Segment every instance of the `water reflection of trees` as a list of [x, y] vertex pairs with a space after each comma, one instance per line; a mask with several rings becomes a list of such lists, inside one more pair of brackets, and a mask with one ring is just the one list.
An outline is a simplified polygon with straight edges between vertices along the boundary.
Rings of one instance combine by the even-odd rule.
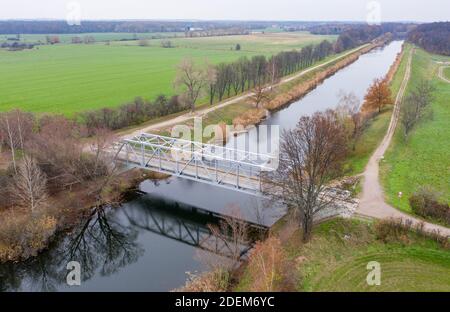
[[228, 220], [225, 215], [148, 196], [142, 196], [137, 200], [125, 205], [113, 213], [109, 213], [107, 209], [95, 209], [85, 223], [76, 228], [73, 232], [58, 239], [44, 252], [34, 259], [18, 264], [9, 264], [0, 265], [0, 290], [9, 290], [52, 291], [65, 288], [67, 271], [66, 266], [69, 261], [77, 261], [81, 263], [82, 283], [92, 278], [96, 275], [107, 276], [113, 274], [122, 268], [137, 261], [144, 251], [137, 243], [138, 231], [152, 232], [194, 247], [204, 251], [202, 258], [209, 257], [216, 259], [218, 255], [224, 258], [236, 258], [237, 251], [240, 257], [251, 248], [253, 238], [247, 237], [241, 241], [234, 242], [230, 233], [230, 223], [240, 225], [245, 223], [252, 237], [259, 234], [265, 228], [254, 224], [248, 224], [242, 220], [230, 218], [233, 222], [228, 222], [226, 227], [220, 226], [223, 220]]
[[143, 253], [143, 249], [136, 243], [138, 232], [131, 227], [124, 226], [115, 218], [115, 214], [109, 214], [106, 209], [100, 208], [94, 210], [89, 219], [72, 233], [55, 241], [46, 252], [33, 259], [17, 264], [7, 263], [0, 266], [0, 290], [5, 291], [25, 290], [36, 291], [53, 291], [66, 284], [67, 263], [71, 261], [78, 261], [81, 265], [82, 281], [90, 280], [97, 272], [103, 276], [111, 275], [127, 265], [135, 262]]
[[111, 275], [130, 263], [134, 263], [143, 252], [136, 242], [137, 238], [137, 231], [130, 227], [125, 226], [113, 218], [108, 218], [106, 214], [105, 210], [101, 209], [97, 211], [89, 224], [85, 225], [83, 229], [71, 239], [66, 252], [66, 259], [79, 261], [83, 268], [83, 279], [89, 279], [99, 269], [100, 274], [104, 276]]

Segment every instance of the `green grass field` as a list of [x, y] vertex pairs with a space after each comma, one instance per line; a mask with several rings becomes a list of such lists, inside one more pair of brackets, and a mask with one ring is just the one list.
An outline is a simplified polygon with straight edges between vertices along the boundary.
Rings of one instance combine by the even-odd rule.
[[355, 149], [349, 152], [349, 156], [346, 160], [344, 166], [344, 171], [345, 175], [351, 176], [359, 174], [363, 172], [372, 154], [387, 132], [392, 113], [392, 106], [388, 106], [383, 109], [381, 113], [373, 118], [367, 128], [358, 140], [358, 141], [355, 145]]
[[[371, 226], [358, 221], [340, 220], [339, 219], [321, 224], [316, 231], [316, 236], [310, 245], [304, 247], [304, 255], [308, 260], [304, 266], [299, 268], [299, 273], [304, 278], [298, 290], [315, 291], [450, 291], [450, 252], [441, 248], [435, 243], [426, 239], [412, 238], [410, 244], [390, 243], [384, 243], [376, 240]], [[367, 284], [366, 279], [368, 273], [367, 264], [371, 261], [376, 261], [380, 263], [381, 271], [381, 286], [372, 286]], [[348, 238], [344, 239], [345, 234]]]
[[[49, 34], [49, 36], [55, 36], [59, 37], [61, 43], [71, 43], [73, 37], [78, 37], [82, 38], [86, 36], [90, 36], [94, 37], [97, 42], [114, 41], [124, 40], [143, 39], [149, 39], [162, 37], [166, 38], [179, 37], [184, 37], [184, 33], [174, 32], [157, 32], [155, 33], [136, 33], [138, 34], [130, 33], [94, 33], [72, 34]], [[46, 34], [25, 34], [20, 36], [20, 41], [28, 43], [46, 43]], [[0, 42], [4, 42], [9, 38], [16, 38], [16, 34], [10, 35], [5, 35], [1, 34], [0, 37]]]
[[[175, 38], [170, 40], [175, 47], [181, 48], [228, 51], [234, 50], [237, 44], [241, 44], [241, 51], [268, 55], [282, 51], [297, 49], [309, 44], [319, 43], [323, 40], [335, 41], [336, 36], [323, 36], [313, 35], [307, 32], [270, 32], [265, 34], [260, 33], [248, 35], [226, 36], [211, 37], [191, 38]], [[118, 41], [113, 44], [122, 45], [138, 45], [137, 41]], [[150, 46], [160, 46], [162, 40], [149, 40]]]
[[[200, 62], [206, 60], [212, 63], [229, 62], [243, 56], [250, 56], [258, 54], [269, 54], [284, 50], [299, 48], [307, 44], [335, 38], [328, 36], [316, 36], [300, 32], [296, 33], [260, 34], [248, 36], [239, 36], [172, 39], [176, 48], [167, 49], [161, 48], [158, 39], [150, 40], [150, 47], [139, 47], [136, 41], [116, 41], [108, 45], [101, 43], [86, 45], [61, 44], [40, 46], [36, 49], [15, 52], [0, 50], [0, 111], [16, 108], [39, 113], [50, 112], [69, 115], [80, 111], [105, 107], [114, 107], [140, 96], [151, 99], [160, 94], [174, 95], [172, 83], [176, 70], [176, 66], [184, 57], [190, 57]], [[237, 43], [241, 43], [242, 51], [231, 51]]]
[[[450, 84], [444, 82], [437, 77], [438, 65], [432, 60], [437, 57], [418, 49], [413, 59], [411, 80], [408, 86], [407, 92], [411, 91], [422, 78], [431, 80], [436, 88], [436, 100], [431, 104], [432, 116], [422, 119], [412, 133], [406, 144], [403, 138], [403, 133], [400, 125], [396, 132], [392, 143], [385, 155], [385, 160], [381, 165], [381, 176], [388, 201], [397, 208], [407, 212], [411, 212], [408, 200], [409, 196], [421, 186], [431, 186], [442, 194], [441, 200], [450, 203], [450, 108], [448, 100], [450, 96]], [[398, 199], [397, 192], [403, 192], [403, 197]]]
[[[292, 266], [290, 274], [296, 277], [297, 282], [296, 291], [327, 291], [354, 292], [367, 291], [371, 292], [394, 291], [450, 291], [450, 251], [443, 248], [433, 241], [411, 233], [408, 237], [407, 243], [395, 242], [385, 243], [376, 239], [376, 235], [372, 224], [356, 220], [335, 219], [321, 224], [315, 228], [312, 240], [307, 244], [302, 244], [297, 233], [284, 243], [284, 248], [289, 258], [294, 261], [300, 257], [304, 259], [301, 263]], [[366, 278], [369, 272], [366, 265], [372, 261], [380, 262], [381, 274], [381, 285], [377, 286], [367, 285]], [[244, 271], [242, 278], [237, 287], [238, 291], [246, 291], [250, 282], [248, 274]]]
[[444, 74], [447, 79], [450, 79], [450, 67], [446, 67], [445, 69], [444, 67]]

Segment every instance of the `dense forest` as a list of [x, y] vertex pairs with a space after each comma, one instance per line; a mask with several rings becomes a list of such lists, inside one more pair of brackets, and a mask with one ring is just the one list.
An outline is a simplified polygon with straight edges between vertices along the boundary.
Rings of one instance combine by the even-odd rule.
[[420, 25], [410, 32], [408, 36], [408, 41], [417, 45], [429, 52], [446, 55], [450, 56], [450, 22], [441, 22], [437, 23], [424, 24]]
[[[407, 33], [415, 26], [413, 24], [395, 23], [386, 23], [379, 25], [372, 25], [362, 24], [344, 27], [344, 26], [340, 29], [345, 29], [340, 34], [336, 43], [336, 52], [339, 52], [354, 48], [358, 46], [369, 42], [378, 37], [382, 36], [383, 34], [390, 33], [392, 34], [394, 38], [405, 38]], [[336, 30], [337, 28], [331, 24], [330, 27], [331, 27], [330, 32]], [[321, 30], [322, 32], [326, 31], [322, 26]]]
[[344, 32], [344, 31], [349, 29], [358, 25], [360, 24], [358, 24], [338, 23], [340, 22], [334, 23], [328, 23], [317, 25], [312, 26], [308, 28], [308, 32], [309, 30], [312, 34], [323, 35], [339, 35]]

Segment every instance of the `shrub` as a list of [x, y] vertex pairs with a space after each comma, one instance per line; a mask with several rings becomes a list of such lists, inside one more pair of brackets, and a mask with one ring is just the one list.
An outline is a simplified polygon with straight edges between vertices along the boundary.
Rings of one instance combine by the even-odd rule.
[[287, 267], [288, 266], [287, 257], [279, 239], [274, 237], [269, 237], [268, 239], [262, 242], [258, 242], [253, 249], [249, 257], [247, 269], [248, 268], [251, 279], [248, 291], [283, 291], [291, 289], [291, 275], [289, 278]]
[[219, 268], [213, 271], [203, 273], [199, 275], [188, 272], [188, 280], [185, 286], [174, 291], [191, 292], [222, 292], [227, 291], [229, 285], [230, 275], [228, 271]]
[[436, 231], [431, 232], [424, 230], [424, 223], [415, 224], [410, 220], [409, 220], [391, 218], [378, 221], [375, 225], [375, 230], [376, 238], [386, 243], [391, 242], [399, 242], [405, 244], [410, 244], [415, 235], [423, 238], [430, 239], [438, 243], [444, 248], [450, 248], [450, 244], [448, 238], [441, 235]]
[[233, 125], [236, 129], [237, 128], [241, 126], [244, 128], [250, 125], [253, 125], [258, 123], [262, 121], [266, 116], [266, 110], [262, 109], [253, 108], [245, 112], [239, 116], [233, 119]]
[[450, 208], [448, 204], [440, 203], [439, 200], [439, 194], [430, 188], [422, 187], [409, 198], [409, 202], [413, 212], [422, 217], [427, 218], [431, 218], [436, 219], [450, 225]]
[[120, 106], [116, 109], [108, 108], [104, 108], [97, 110], [80, 113], [79, 117], [83, 122], [88, 130], [88, 135], [93, 135], [93, 129], [104, 128], [112, 130], [116, 130], [122, 128], [139, 124], [151, 119], [160, 117], [183, 111], [186, 107], [180, 103], [178, 96], [172, 96], [170, 99], [163, 95], [159, 95], [152, 103], [140, 97], [136, 97], [134, 101]]
[[35, 256], [39, 251], [45, 248], [50, 237], [56, 232], [57, 222], [54, 217], [43, 214], [37, 215], [5, 212], [1, 217], [2, 221], [0, 225], [0, 262], [17, 260], [21, 259], [25, 259], [31, 256]]

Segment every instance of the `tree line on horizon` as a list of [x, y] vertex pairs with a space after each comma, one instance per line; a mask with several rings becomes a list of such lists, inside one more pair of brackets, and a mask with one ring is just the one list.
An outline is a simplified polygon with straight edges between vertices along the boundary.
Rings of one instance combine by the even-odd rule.
[[[5, 20], [0, 22], [0, 34], [64, 34], [87, 33], [104, 33], [113, 32], [134, 33], [169, 32], [185, 32], [191, 29], [202, 29], [202, 31], [210, 31], [215, 32], [226, 29], [239, 28], [250, 30], [264, 29], [273, 25], [273, 22], [255, 21], [193, 21], [171, 20], [166, 21], [158, 20], [116, 20], [106, 21], [84, 20], [78, 25], [70, 25], [64, 20]], [[281, 27], [293, 27], [297, 29], [304, 28], [313, 25], [318, 22], [294, 22], [276, 22]]]
[[439, 54], [450, 56], [450, 22], [442, 22], [436, 23], [424, 24], [420, 25], [409, 33], [407, 40], [412, 43], [415, 44], [429, 52]]

